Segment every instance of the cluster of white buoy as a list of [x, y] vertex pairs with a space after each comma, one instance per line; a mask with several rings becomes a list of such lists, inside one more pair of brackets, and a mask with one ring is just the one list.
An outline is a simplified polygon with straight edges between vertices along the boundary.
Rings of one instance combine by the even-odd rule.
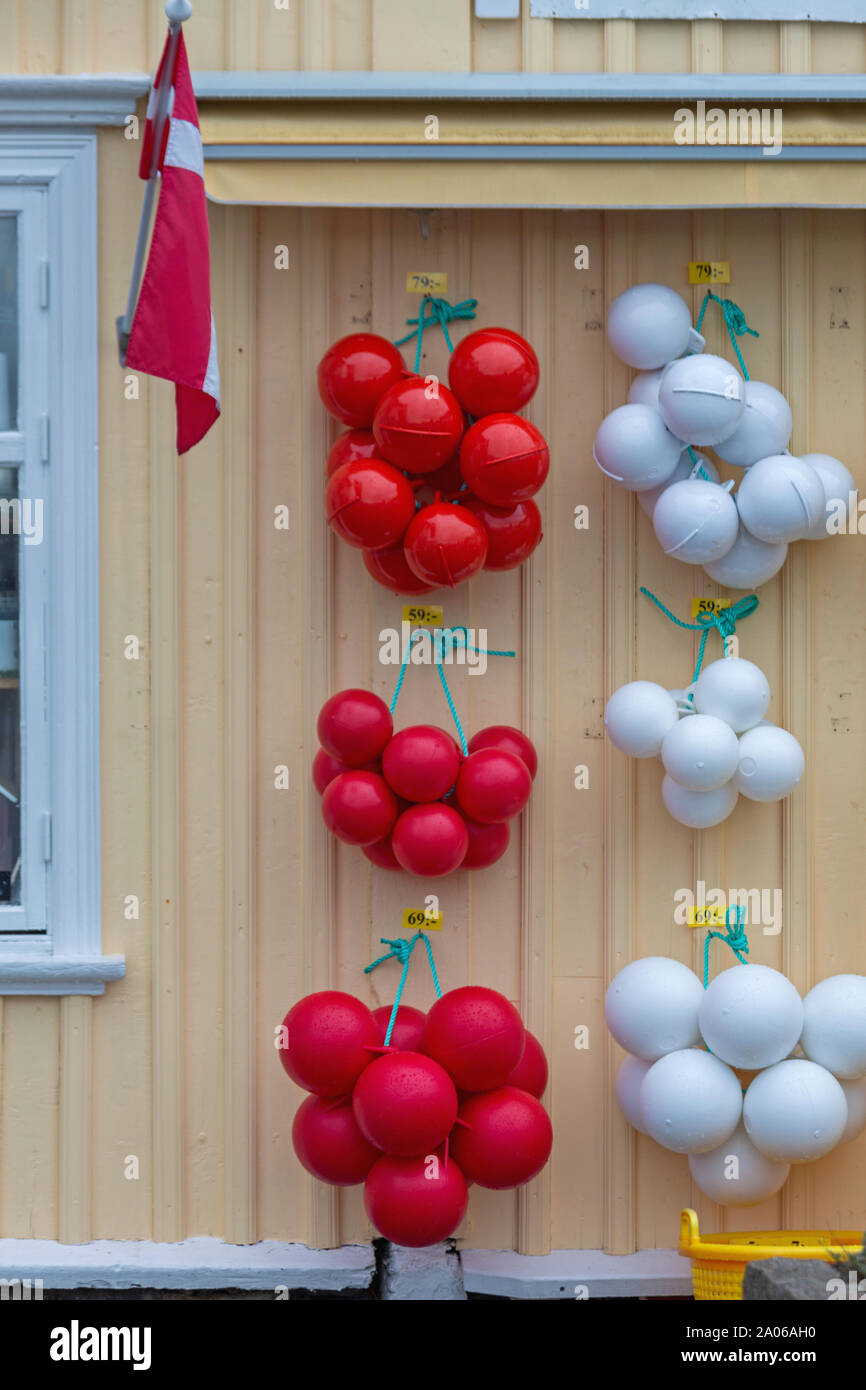
[[[745, 378], [731, 361], [703, 352], [704, 340], [692, 326], [689, 309], [682, 297], [667, 286], [651, 283], [636, 285], [615, 299], [608, 314], [607, 331], [612, 350], [638, 372], [625, 403], [606, 416], [596, 433], [593, 455], [598, 467], [617, 484], [636, 492], [666, 555], [703, 568], [712, 580], [724, 586], [749, 590], [767, 581], [783, 566], [790, 541], [821, 538], [844, 527], [856, 503], [856, 483], [845, 465], [829, 455], [813, 453], [795, 457], [787, 451], [793, 428], [791, 407], [775, 386]], [[714, 463], [694, 449], [712, 447], [721, 460], [746, 470], [735, 493], [733, 481], [722, 483]]]
[[727, 1206], [750, 1206], [776, 1193], [786, 1181], [792, 1164], [809, 1163], [857, 1136], [866, 1126], [866, 977], [847, 973], [824, 979], [802, 998], [785, 975], [761, 964], [738, 965], [720, 973], [705, 990], [696, 974], [679, 961], [663, 957], [645, 957], [628, 964], [611, 982], [604, 1002], [608, 1030], [628, 1054], [617, 1071], [616, 1092], [620, 1108], [631, 1126], [673, 1152], [687, 1155], [693, 1179], [704, 1194]]
[[663, 802], [674, 820], [696, 829], [705, 829], [724, 821], [735, 808], [740, 794], [753, 801], [766, 802], [781, 800], [792, 792], [804, 774], [805, 762], [802, 748], [792, 734], [764, 719], [770, 700], [769, 681], [757, 665], [743, 658], [730, 656], [709, 664], [687, 690], [668, 690], [654, 682], [639, 680], [622, 686], [609, 698], [604, 715], [605, 730], [614, 744], [626, 754], [640, 758], [660, 757], [665, 770], [662, 786]]

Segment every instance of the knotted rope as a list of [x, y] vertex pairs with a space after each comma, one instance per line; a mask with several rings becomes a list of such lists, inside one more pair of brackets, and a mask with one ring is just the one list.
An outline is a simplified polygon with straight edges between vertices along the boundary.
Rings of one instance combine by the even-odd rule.
[[381, 943], [390, 946], [389, 951], [364, 968], [364, 973], [369, 973], [389, 959], [397, 959], [403, 967], [383, 1045], [388, 1048], [408, 973], [412, 953], [420, 940], [424, 942], [435, 990], [438, 998], [443, 997], [436, 969], [431, 945], [428, 936], [423, 932], [418, 930], [412, 938], [391, 940], [386, 938], [380, 938]]
[[640, 592], [649, 598], [674, 624], [683, 629], [702, 632], [697, 662], [690, 684], [697, 680], [703, 662], [707, 639], [712, 628], [716, 628], [722, 639], [725, 655], [727, 655], [727, 639], [734, 635], [737, 621], [751, 614], [760, 605], [756, 593], [746, 596], [728, 607], [717, 611], [710, 611], [699, 613], [697, 623], [688, 623], [678, 618], [646, 587], [641, 586]]
[[737, 338], [746, 334], [758, 338], [760, 334], [748, 326], [744, 311], [732, 300], [720, 298], [707, 289], [695, 329], [700, 332], [708, 304], [712, 301], [720, 305], [728, 332], [736, 354], [745, 381], [751, 380], [737, 340]]
[[[447, 703], [458, 732], [464, 756], [468, 754], [468, 746], [452, 695], [443, 671], [443, 662], [456, 645], [480, 654], [514, 658], [517, 653], [513, 651], [479, 648], [469, 641], [468, 629], [464, 627], [433, 629], [433, 651], [434, 661]], [[401, 665], [400, 671], [389, 710], [393, 714], [401, 691], [411, 654], [412, 643], [419, 634], [425, 633], [426, 629], [417, 627], [411, 633]]]
[[417, 345], [414, 372], [419, 374], [424, 334], [426, 329], [438, 325], [443, 332], [449, 351], [453, 352], [453, 346], [448, 331], [447, 323], [461, 319], [474, 319], [478, 301], [474, 298], [465, 300], [455, 305], [450, 304], [446, 299], [425, 294], [419, 316], [405, 321], [411, 330], [408, 334], [395, 341], [394, 346], [400, 346], [417, 336]]

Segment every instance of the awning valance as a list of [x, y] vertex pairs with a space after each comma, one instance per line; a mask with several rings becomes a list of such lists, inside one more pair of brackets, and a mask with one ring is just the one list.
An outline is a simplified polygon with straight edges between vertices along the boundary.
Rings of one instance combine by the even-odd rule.
[[[206, 86], [200, 105], [208, 195], [216, 201], [255, 204], [400, 207], [674, 208], [678, 207], [863, 206], [866, 201], [866, 90], [862, 81], [839, 97], [833, 87], [800, 89], [789, 99], [784, 84], [757, 77], [755, 92], [722, 86], [709, 99], [680, 95], [682, 79], [671, 75], [667, 99], [657, 81], [645, 90], [638, 84], [617, 95], [617, 78], [610, 74], [604, 99], [598, 86], [558, 89], [554, 100], [539, 100], [535, 87], [509, 98], [506, 85], [478, 98], [454, 85], [441, 100], [407, 95], [412, 85], [382, 87], [379, 74], [355, 74], [352, 86], [319, 93], [308, 80], [301, 92], [275, 83], [246, 97], [234, 87], [222, 98]], [[370, 95], [361, 97], [363, 76], [370, 76]], [[778, 104], [754, 105], [759, 96]]]

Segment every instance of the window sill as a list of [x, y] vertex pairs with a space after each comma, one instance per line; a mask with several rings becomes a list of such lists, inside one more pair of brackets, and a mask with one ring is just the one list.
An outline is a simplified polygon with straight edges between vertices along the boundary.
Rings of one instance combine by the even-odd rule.
[[79, 995], [100, 995], [104, 993], [106, 983], [124, 977], [126, 968], [125, 957], [121, 955], [65, 956], [35, 953], [29, 956], [0, 958], [0, 995], [47, 995], [56, 996]]

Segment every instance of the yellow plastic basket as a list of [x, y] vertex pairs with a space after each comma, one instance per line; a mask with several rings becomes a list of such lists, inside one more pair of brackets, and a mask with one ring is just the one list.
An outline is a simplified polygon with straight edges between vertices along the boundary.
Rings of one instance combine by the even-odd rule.
[[697, 1301], [716, 1300], [741, 1300], [743, 1280], [747, 1262], [778, 1256], [797, 1259], [821, 1259], [828, 1262], [860, 1250], [863, 1244], [863, 1233], [859, 1231], [761, 1231], [712, 1234], [701, 1238], [696, 1211], [685, 1208], [681, 1214], [679, 1253], [691, 1260], [694, 1296]]

